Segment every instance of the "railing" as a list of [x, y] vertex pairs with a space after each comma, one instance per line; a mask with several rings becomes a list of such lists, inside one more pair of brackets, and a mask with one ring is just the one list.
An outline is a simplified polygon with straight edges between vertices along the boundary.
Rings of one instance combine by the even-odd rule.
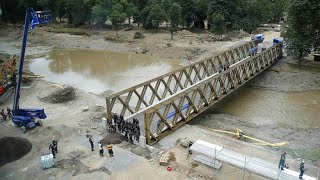
[[142, 110], [191, 86], [216, 73], [222, 65], [230, 66], [240, 60], [249, 56], [248, 51], [256, 45], [251, 41], [235, 47], [232, 49], [218, 54], [212, 57], [192, 64], [148, 81], [109, 96], [106, 98], [106, 102], [108, 115], [107, 119], [110, 121], [112, 120], [112, 113], [117, 113], [125, 117], [125, 118]]

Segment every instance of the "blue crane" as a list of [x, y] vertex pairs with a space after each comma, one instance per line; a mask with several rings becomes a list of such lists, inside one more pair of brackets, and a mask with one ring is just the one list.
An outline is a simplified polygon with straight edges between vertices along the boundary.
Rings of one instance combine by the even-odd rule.
[[37, 126], [42, 126], [41, 120], [36, 120], [36, 118], [43, 119], [47, 117], [43, 109], [20, 109], [19, 104], [21, 84], [25, 54], [28, 33], [29, 27], [32, 31], [36, 25], [46, 24], [52, 21], [52, 16], [50, 11], [34, 11], [33, 8], [27, 8], [26, 12], [24, 29], [23, 36], [19, 65], [16, 79], [16, 83], [14, 97], [12, 113], [13, 114], [12, 119], [13, 123], [22, 129], [25, 133], [27, 129], [31, 129]]

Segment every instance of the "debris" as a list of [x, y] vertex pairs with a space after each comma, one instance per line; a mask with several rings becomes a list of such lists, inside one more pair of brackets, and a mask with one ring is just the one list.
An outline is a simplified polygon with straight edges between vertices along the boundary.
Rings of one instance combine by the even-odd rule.
[[51, 86], [61, 88], [59, 89], [63, 89], [65, 85], [63, 84], [51, 84]]
[[146, 48], [143, 48], [141, 53], [144, 54], [148, 52], [150, 50]]
[[183, 31], [179, 31], [178, 34], [182, 36], [186, 36], [187, 38], [187, 36], [191, 37], [195, 36], [193, 35], [195, 34], [187, 30], [181, 30]]
[[[135, 53], [140, 54], [144, 54], [148, 52], [150, 50], [146, 48], [136, 48], [135, 51]], [[122, 98], [122, 97], [121, 96], [121, 98]]]
[[54, 92], [48, 96], [45, 97], [41, 100], [47, 101], [51, 103], [62, 103], [70, 101], [75, 99], [76, 97], [75, 88], [71, 87], [66, 87], [66, 88], [58, 90]]
[[140, 32], [136, 32], [134, 35], [134, 39], [142, 39], [146, 37]]
[[193, 168], [198, 167], [199, 164], [195, 163], [191, 163], [191, 167]]
[[172, 44], [171, 43], [167, 43], [166, 47], [172, 47]]
[[132, 26], [125, 28], [124, 31], [129, 31], [133, 29], [133, 26]]
[[163, 166], [167, 166], [169, 162], [170, 158], [170, 155], [168, 154], [164, 154], [160, 157], [159, 164]]
[[180, 145], [186, 148], [188, 148], [188, 147], [190, 140], [187, 138], [183, 138], [185, 139], [181, 139], [177, 140], [180, 141]]
[[169, 160], [172, 161], [176, 161], [176, 158], [174, 152], [169, 152]]
[[85, 112], [89, 110], [89, 107], [87, 106], [85, 107], [83, 107], [82, 111]]

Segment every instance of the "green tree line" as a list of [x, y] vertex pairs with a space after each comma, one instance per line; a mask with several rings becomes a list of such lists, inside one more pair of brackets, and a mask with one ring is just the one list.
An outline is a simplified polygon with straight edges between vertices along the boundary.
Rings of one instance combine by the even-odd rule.
[[106, 21], [110, 20], [116, 29], [127, 20], [129, 25], [132, 20], [147, 29], [157, 29], [164, 21], [172, 32], [176, 31], [178, 27], [190, 28], [191, 27], [204, 29], [204, 20], [208, 20], [208, 25], [211, 31], [217, 33], [224, 33], [229, 31], [242, 29], [249, 32], [255, 29], [261, 24], [265, 22], [275, 22], [279, 20], [285, 9], [286, 0], [0, 0], [2, 11], [2, 19], [6, 21], [16, 22], [24, 19], [24, 12], [27, 7], [33, 7], [38, 10], [52, 10], [55, 19], [59, 21], [65, 21], [76, 26], [84, 24], [100, 26], [103, 26]]

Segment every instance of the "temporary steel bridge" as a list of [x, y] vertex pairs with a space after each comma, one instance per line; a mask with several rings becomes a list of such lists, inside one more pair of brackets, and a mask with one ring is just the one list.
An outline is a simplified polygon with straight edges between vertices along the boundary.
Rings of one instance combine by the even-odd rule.
[[229, 50], [215, 55], [211, 57], [158, 77], [106, 97], [107, 113], [108, 115], [107, 120], [112, 121], [112, 114], [117, 113], [123, 115], [126, 120], [139, 119], [142, 132], [141, 133], [145, 138], [148, 145], [155, 143], [185, 124], [198, 115], [218, 102], [251, 79], [266, 69], [282, 57], [282, 44], [280, 43], [272, 46], [253, 56], [249, 56], [249, 49], [256, 47], [255, 42], [249, 41], [232, 48]]

